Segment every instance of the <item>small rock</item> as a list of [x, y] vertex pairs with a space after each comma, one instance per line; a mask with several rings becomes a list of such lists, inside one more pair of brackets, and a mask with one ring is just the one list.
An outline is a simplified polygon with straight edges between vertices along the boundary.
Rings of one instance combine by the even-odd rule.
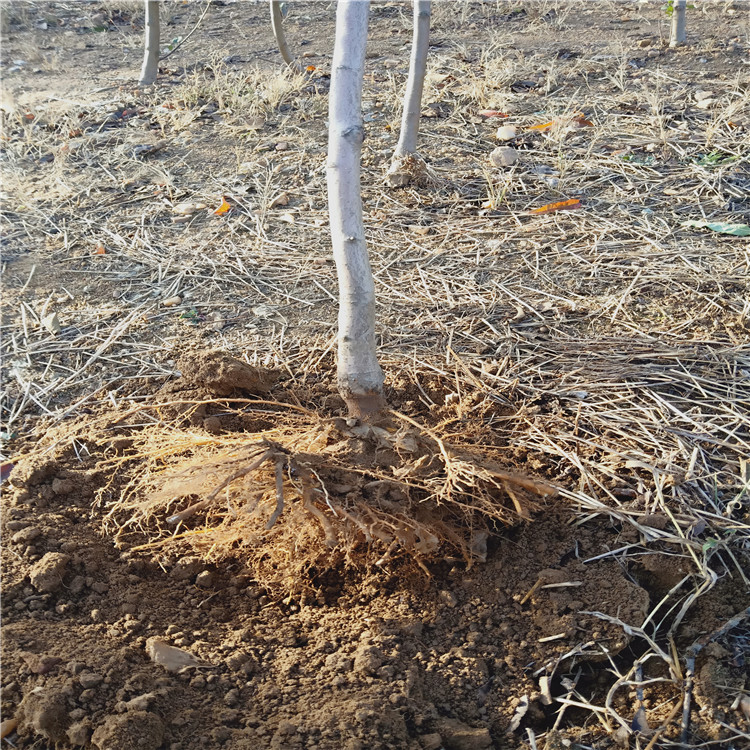
[[27, 528], [30, 524], [26, 521], [16, 520], [12, 520], [5, 523], [6, 528], [10, 531], [18, 531]]
[[276, 144], [275, 149], [277, 151], [285, 151], [289, 150], [290, 147], [288, 142], [286, 141], [281, 141]]
[[38, 592], [49, 593], [56, 591], [61, 585], [66, 568], [70, 561], [70, 556], [66, 554], [50, 552], [44, 555], [39, 561], [32, 566], [30, 573], [30, 580], [32, 585]]
[[40, 528], [31, 526], [14, 533], [10, 540], [14, 544], [29, 544], [34, 540], [39, 537], [42, 533]]
[[224, 697], [224, 703], [230, 707], [236, 705], [240, 700], [240, 694], [239, 689], [233, 688], [226, 693]]
[[180, 295], [175, 295], [162, 301], [162, 307], [174, 307], [179, 305], [182, 303], [182, 299]]
[[181, 672], [191, 667], [208, 666], [207, 664], [185, 650], [171, 646], [158, 637], [152, 637], [146, 640], [146, 651], [154, 663], [161, 665], [168, 671], [173, 672]]
[[512, 140], [516, 137], [517, 133], [516, 128], [512, 126], [502, 126], [497, 129], [496, 134], [496, 138], [500, 141], [508, 141]]
[[648, 47], [652, 45], [653, 41], [651, 38], [646, 38], [642, 39], [637, 42], [637, 46], [640, 48], [644, 48]]
[[102, 675], [92, 672], [84, 671], [78, 676], [78, 680], [81, 686], [85, 689], [90, 689], [100, 684], [104, 679]]
[[61, 330], [61, 325], [59, 321], [58, 317], [56, 313], [50, 313], [42, 318], [41, 321], [42, 325], [47, 329], [47, 331], [54, 335], [58, 334]]
[[180, 203], [173, 206], [173, 212], [177, 214], [186, 215], [191, 215], [206, 209], [208, 205], [201, 203]]
[[693, 96], [696, 102], [699, 102], [706, 99], [712, 99], [715, 95], [713, 91], [701, 90], [699, 89], [694, 92]]
[[94, 592], [102, 594], [107, 592], [110, 589], [107, 583], [102, 581], [99, 581], [92, 583], [91, 588]]
[[71, 581], [68, 587], [71, 594], [78, 595], [85, 587], [85, 578], [80, 575], [76, 575]]
[[494, 149], [490, 155], [490, 160], [494, 167], [510, 167], [518, 161], [518, 152], [512, 147], [505, 146]]
[[213, 572], [208, 570], [204, 570], [198, 574], [195, 581], [196, 585], [202, 588], [209, 588], [213, 585], [215, 576]]
[[710, 108], [714, 105], [716, 100], [712, 98], [706, 98], [708, 99], [703, 99], [697, 102], [696, 106], [700, 109], [706, 110]]

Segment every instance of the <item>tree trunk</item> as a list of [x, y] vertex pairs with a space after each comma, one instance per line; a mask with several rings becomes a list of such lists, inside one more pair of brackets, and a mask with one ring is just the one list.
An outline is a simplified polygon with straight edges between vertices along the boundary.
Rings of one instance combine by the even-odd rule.
[[287, 44], [283, 27], [283, 16], [281, 8], [282, 0], [271, 0], [270, 4], [271, 8], [271, 19], [272, 29], [278, 48], [283, 60], [287, 65], [295, 70], [301, 70], [301, 66], [297, 63], [290, 52]]
[[152, 85], [156, 80], [158, 71], [160, 36], [160, 12], [158, 0], [145, 0], [145, 42], [144, 57], [138, 85]]
[[672, 16], [670, 47], [675, 47], [685, 44], [686, 40], [686, 0], [674, 0]]
[[409, 74], [406, 87], [400, 135], [386, 179], [391, 186], [403, 186], [413, 181], [419, 181], [426, 176], [426, 166], [417, 151], [417, 141], [420, 119], [423, 88], [426, 71], [429, 42], [431, 7], [431, 0], [414, 0], [414, 22], [412, 46], [410, 60]]
[[336, 18], [336, 35], [332, 66], [329, 100], [329, 131], [327, 173], [328, 195], [332, 242], [339, 283], [338, 388], [352, 416], [368, 416], [378, 412], [383, 406], [383, 374], [376, 357], [374, 284], [365, 243], [360, 184], [360, 160], [363, 131], [361, 111], [361, 95], [370, 0], [339, 0]]

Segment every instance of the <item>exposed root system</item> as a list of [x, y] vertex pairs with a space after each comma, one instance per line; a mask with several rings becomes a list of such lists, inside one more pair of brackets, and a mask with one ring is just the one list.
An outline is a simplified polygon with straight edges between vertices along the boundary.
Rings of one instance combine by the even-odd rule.
[[[550, 484], [505, 470], [496, 455], [479, 456], [466, 446], [447, 444], [433, 431], [393, 411], [382, 426], [337, 419], [316, 421], [304, 416], [279, 417], [279, 427], [249, 439], [246, 435], [209, 439], [178, 427], [154, 427], [136, 434], [134, 447], [142, 469], [130, 480], [121, 496], [109, 503], [108, 526], [121, 539], [134, 531], [145, 532], [150, 540], [140, 548], [192, 549], [213, 562], [235, 554], [249, 557], [262, 584], [296, 596], [314, 585], [314, 576], [341, 564], [362, 570], [407, 557], [429, 575], [427, 564], [448, 556], [462, 559], [469, 565], [486, 558], [486, 542], [491, 528], [529, 518], [540, 498], [554, 492]], [[135, 457], [131, 454], [113, 459], [122, 468]]]

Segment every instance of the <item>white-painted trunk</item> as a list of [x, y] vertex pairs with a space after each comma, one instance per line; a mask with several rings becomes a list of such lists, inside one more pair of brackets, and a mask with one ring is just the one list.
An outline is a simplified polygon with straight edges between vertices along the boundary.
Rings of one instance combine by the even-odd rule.
[[414, 0], [414, 21], [413, 36], [409, 72], [405, 94], [400, 136], [394, 155], [396, 157], [402, 157], [408, 154], [416, 154], [424, 81], [426, 72], [429, 43], [431, 8], [431, 0]]
[[160, 12], [158, 0], [145, 0], [145, 40], [144, 57], [138, 85], [152, 85], [156, 80], [158, 71], [160, 36]]
[[281, 0], [270, 0], [271, 12], [271, 18], [272, 30], [280, 53], [285, 63], [290, 67], [296, 70], [300, 70], [301, 66], [297, 63], [291, 54], [288, 47], [283, 27], [283, 16], [281, 7], [282, 3]]
[[374, 284], [365, 243], [360, 180], [360, 160], [363, 131], [361, 111], [361, 95], [369, 12], [369, 0], [339, 0], [336, 17], [336, 35], [332, 65], [329, 101], [329, 131], [327, 173], [329, 211], [333, 250], [339, 281], [338, 388], [352, 416], [369, 416], [383, 407], [383, 374], [376, 357]]
[[672, 16], [670, 44], [670, 48], [682, 45], [686, 43], [686, 0], [674, 0]]
[[414, 182], [426, 182], [428, 175], [426, 164], [417, 151], [417, 143], [421, 111], [423, 88], [426, 71], [429, 42], [431, 7], [431, 0], [414, 0], [414, 19], [413, 36], [409, 72], [405, 93], [400, 136], [386, 178], [387, 183], [392, 187], [402, 187]]

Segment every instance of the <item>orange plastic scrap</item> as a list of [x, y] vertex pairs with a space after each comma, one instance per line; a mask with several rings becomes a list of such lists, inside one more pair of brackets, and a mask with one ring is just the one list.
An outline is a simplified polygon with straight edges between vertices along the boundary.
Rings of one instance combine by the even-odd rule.
[[222, 198], [222, 202], [220, 206], [214, 211], [214, 214], [219, 215], [223, 215], [227, 213], [232, 207], [230, 203], [225, 199], [227, 198]]
[[586, 118], [584, 114], [580, 112], [575, 112], [570, 118], [558, 119], [537, 125], [529, 126], [528, 130], [544, 132], [554, 127], [571, 126], [575, 128], [589, 127], [593, 127], [594, 123]]
[[551, 121], [546, 123], [537, 125], [531, 126], [527, 129], [531, 130], [543, 132], [552, 128], [556, 123], [556, 121]]
[[535, 209], [531, 210], [529, 214], [545, 214], [565, 210], [571, 210], [584, 207], [579, 199], [569, 199], [563, 201], [551, 203]]

